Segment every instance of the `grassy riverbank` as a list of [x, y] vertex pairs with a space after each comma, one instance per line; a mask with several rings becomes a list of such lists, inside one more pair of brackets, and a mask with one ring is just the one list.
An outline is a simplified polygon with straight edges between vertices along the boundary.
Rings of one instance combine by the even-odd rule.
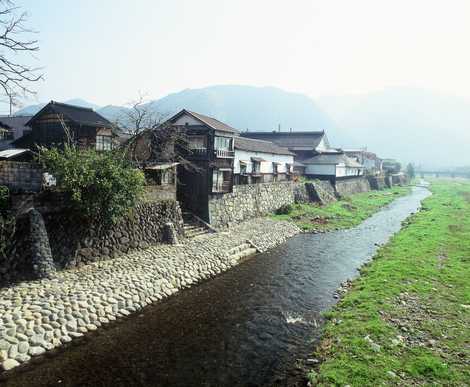
[[396, 187], [380, 191], [373, 191], [356, 194], [333, 203], [323, 206], [316, 204], [297, 204], [293, 205], [292, 210], [288, 214], [278, 215], [273, 215], [273, 219], [291, 221], [304, 230], [310, 231], [317, 230], [326, 231], [339, 228], [342, 229], [356, 226], [376, 212], [384, 206], [390, 203], [398, 197], [407, 194], [411, 188], [408, 187]]
[[350, 290], [333, 311], [328, 313], [329, 321], [326, 326], [324, 335], [315, 355], [320, 361], [320, 366], [309, 374], [312, 385], [330, 386], [427, 385], [467, 386], [470, 382], [470, 182], [436, 180], [432, 185], [433, 195], [424, 201], [422, 210], [407, 221], [403, 228], [387, 245], [380, 249], [374, 260], [361, 271], [361, 276], [353, 282]]

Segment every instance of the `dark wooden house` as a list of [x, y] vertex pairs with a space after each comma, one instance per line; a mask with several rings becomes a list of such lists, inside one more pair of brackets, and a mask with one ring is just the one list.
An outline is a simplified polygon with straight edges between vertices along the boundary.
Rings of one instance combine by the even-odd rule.
[[24, 148], [33, 148], [36, 146], [63, 146], [69, 139], [74, 143], [81, 148], [93, 148], [99, 150], [110, 150], [113, 146], [113, 125], [105, 118], [92, 109], [88, 108], [51, 101], [28, 121], [26, 124], [31, 130], [15, 141], [14, 146]]
[[8, 149], [12, 147], [12, 142], [13, 142], [22, 136], [25, 131], [29, 131], [31, 129], [25, 125], [30, 120], [32, 116], [2, 116], [0, 119], [0, 150]]
[[211, 197], [231, 192], [233, 188], [234, 144], [234, 137], [240, 134], [237, 130], [218, 120], [204, 115], [183, 109], [166, 122], [174, 128], [185, 135], [186, 145], [184, 149], [179, 149], [183, 157], [188, 161], [190, 165], [179, 165], [178, 171], [177, 197], [184, 210], [192, 212], [204, 220], [209, 222], [208, 204]]

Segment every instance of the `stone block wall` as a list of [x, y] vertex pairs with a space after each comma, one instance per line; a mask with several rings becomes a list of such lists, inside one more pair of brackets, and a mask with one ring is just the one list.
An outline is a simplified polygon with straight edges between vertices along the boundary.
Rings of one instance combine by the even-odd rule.
[[[54, 264], [58, 269], [74, 267], [86, 263], [113, 258], [132, 250], [146, 247], [164, 242], [166, 233], [165, 224], [172, 222], [179, 236], [183, 231], [183, 221], [180, 207], [176, 201], [168, 200], [164, 201], [141, 203], [133, 209], [132, 214], [115, 225], [108, 227], [90, 224], [65, 212], [51, 212], [42, 213]], [[17, 220], [15, 236], [11, 249], [12, 253], [2, 259], [0, 256], [0, 284], [6, 283], [20, 279], [31, 278], [34, 273], [32, 248], [36, 236], [30, 234], [30, 222], [27, 215]]]
[[31, 163], [25, 162], [4, 161], [0, 161], [0, 185], [4, 185], [8, 187], [11, 192], [40, 192], [42, 185], [42, 171], [39, 165]]
[[357, 193], [366, 192], [370, 191], [371, 187], [368, 181], [365, 177], [357, 177], [355, 178], [350, 178], [342, 180], [337, 180], [335, 185], [336, 191], [338, 196], [343, 197], [352, 195]]
[[215, 227], [222, 227], [238, 223], [244, 220], [265, 215], [274, 211], [285, 205], [289, 205], [294, 203], [294, 193], [293, 182], [289, 181], [283, 182], [276, 182], [234, 186], [232, 193], [218, 195], [214, 195], [209, 198], [209, 214], [210, 224]]
[[370, 186], [372, 190], [382, 190], [386, 188], [388, 188], [387, 187], [384, 176], [369, 176], [368, 179]]

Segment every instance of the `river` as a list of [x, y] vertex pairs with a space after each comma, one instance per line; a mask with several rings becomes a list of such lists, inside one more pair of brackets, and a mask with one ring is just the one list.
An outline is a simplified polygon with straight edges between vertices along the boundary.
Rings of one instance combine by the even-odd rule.
[[301, 234], [275, 249], [252, 258], [216, 278], [179, 293], [164, 301], [148, 307], [131, 317], [105, 327], [58, 351], [15, 371], [4, 383], [8, 386], [186, 386], [289, 386], [302, 385], [303, 370], [298, 368], [299, 359], [307, 359], [320, 335], [323, 321], [320, 313], [335, 304], [334, 293], [340, 283], [357, 275], [359, 267], [373, 256], [379, 245], [384, 243], [399, 230], [404, 219], [419, 209], [420, 201], [430, 194], [426, 188], [416, 186], [410, 195], [398, 199], [353, 229], [322, 234]]

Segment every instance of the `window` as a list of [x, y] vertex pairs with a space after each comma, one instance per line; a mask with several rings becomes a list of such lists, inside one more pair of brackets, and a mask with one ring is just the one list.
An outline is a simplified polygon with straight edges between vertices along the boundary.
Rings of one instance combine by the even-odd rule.
[[276, 175], [278, 174], [278, 163], [274, 162], [272, 163], [273, 167], [273, 174]]
[[232, 150], [232, 138], [224, 137], [215, 137], [214, 142], [214, 148], [217, 150]]
[[96, 138], [96, 150], [101, 150], [99, 151], [106, 150], [111, 150], [112, 148], [112, 140], [111, 136], [97, 135]]
[[212, 192], [229, 192], [230, 188], [232, 172], [230, 169], [224, 170], [226, 169], [214, 169], [213, 171], [212, 182]]
[[13, 139], [13, 133], [11, 131], [4, 129], [0, 128], [0, 141], [5, 140], [9, 140]]
[[246, 163], [240, 161], [240, 175], [246, 175], [247, 173], [247, 167]]
[[202, 149], [206, 149], [207, 147], [206, 136], [189, 136], [189, 148], [192, 150]]
[[260, 169], [261, 163], [257, 161], [253, 161], [252, 164], [252, 174], [257, 175], [261, 174], [260, 173]]
[[173, 170], [171, 169], [161, 170], [161, 184], [163, 185], [167, 185], [174, 184], [175, 180]]

